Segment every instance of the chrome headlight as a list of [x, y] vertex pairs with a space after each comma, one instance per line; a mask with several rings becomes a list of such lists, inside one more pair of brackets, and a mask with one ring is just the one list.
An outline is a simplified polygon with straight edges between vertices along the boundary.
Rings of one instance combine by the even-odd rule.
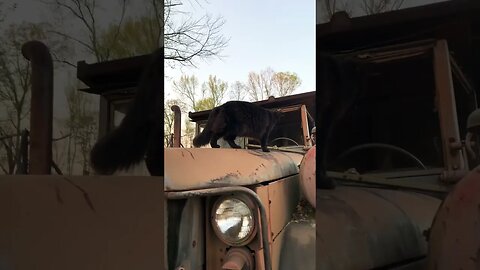
[[216, 235], [223, 241], [228, 244], [234, 246], [239, 246], [248, 244], [252, 240], [255, 235], [256, 227], [255, 209], [254, 204], [247, 199], [243, 198], [240, 196], [226, 196], [218, 199], [213, 206], [211, 222]]

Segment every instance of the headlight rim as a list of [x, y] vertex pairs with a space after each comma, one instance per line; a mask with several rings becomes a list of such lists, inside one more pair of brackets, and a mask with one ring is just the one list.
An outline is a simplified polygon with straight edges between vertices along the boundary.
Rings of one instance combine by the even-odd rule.
[[[222, 195], [216, 198], [210, 210], [210, 220], [211, 226], [217, 238], [224, 243], [231, 246], [236, 247], [240, 247], [245, 246], [251, 243], [257, 234], [258, 228], [258, 208], [254, 202], [249, 198], [243, 194], [229, 194], [227, 195]], [[234, 242], [226, 240], [222, 233], [219, 229], [215, 221], [215, 214], [216, 210], [221, 202], [228, 199], [233, 199], [231, 198], [239, 200], [247, 205], [247, 207], [252, 211], [253, 228], [248, 237], [241, 241], [236, 241]]]

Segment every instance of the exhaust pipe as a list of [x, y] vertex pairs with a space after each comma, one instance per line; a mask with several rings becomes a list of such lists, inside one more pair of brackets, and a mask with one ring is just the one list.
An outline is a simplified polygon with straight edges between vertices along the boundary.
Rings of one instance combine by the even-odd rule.
[[29, 41], [22, 46], [22, 53], [25, 58], [31, 62], [32, 73], [31, 76], [31, 104], [30, 127], [30, 148], [29, 155], [30, 159], [29, 170], [29, 174], [51, 174], [52, 158], [52, 132], [53, 110], [53, 62], [49, 50], [46, 45], [39, 41]]

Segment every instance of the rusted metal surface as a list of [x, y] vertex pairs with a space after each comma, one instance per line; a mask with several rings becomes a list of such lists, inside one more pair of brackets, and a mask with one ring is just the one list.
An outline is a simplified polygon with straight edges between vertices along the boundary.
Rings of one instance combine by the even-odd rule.
[[315, 208], [316, 206], [316, 146], [313, 146], [305, 155], [300, 165], [300, 178], [299, 180], [302, 193], [309, 203]]
[[442, 135], [444, 164], [447, 171], [460, 171], [468, 169], [468, 162], [465, 153], [460, 149], [453, 149], [450, 147], [452, 142], [461, 142], [458, 125], [455, 97], [455, 93], [453, 87], [452, 75], [449, 58], [449, 51], [447, 43], [445, 40], [438, 40], [434, 47], [434, 59], [433, 63], [435, 72], [436, 96], [437, 102], [436, 106], [438, 110]]
[[480, 3], [475, 0], [468, 0], [464, 1], [447, 1], [403, 9], [371, 15], [351, 18], [346, 14], [335, 16], [329, 23], [317, 24], [316, 34], [317, 38], [323, 41], [320, 47], [327, 50], [347, 50], [353, 47], [363, 47], [367, 44], [373, 44], [381, 42], [384, 43], [389, 40], [412, 39], [419, 36], [430, 36], [434, 38], [443, 38], [447, 35], [453, 36], [464, 37], [467, 31], [459, 33], [449, 32], [447, 27], [454, 24], [464, 26], [464, 30], [468, 30], [469, 21], [478, 18], [476, 15], [480, 9]]
[[[428, 192], [434, 194], [447, 194], [450, 189], [450, 187], [443, 184], [438, 181], [441, 177], [441, 174], [436, 170], [425, 170], [425, 175], [418, 174], [414, 171], [410, 171], [410, 175], [402, 175], [401, 173], [396, 176], [387, 177], [387, 174], [360, 174], [353, 172], [341, 172], [327, 171], [327, 176], [334, 178], [339, 182], [343, 181], [358, 184], [377, 185], [384, 188], [390, 188], [407, 190], [421, 192]], [[394, 173], [390, 174], [394, 176]]]
[[[272, 269], [279, 269], [280, 257], [283, 243], [282, 238], [287, 224], [291, 219], [292, 214], [295, 212], [299, 198], [298, 175], [294, 175], [281, 180], [262, 185], [256, 185], [252, 187], [253, 191], [257, 194], [266, 211], [267, 225], [269, 234], [267, 234], [271, 252], [271, 259]], [[225, 261], [227, 251], [230, 247], [219, 239], [216, 235], [209, 221], [211, 217], [209, 210], [217, 199], [214, 197], [206, 197], [206, 210], [207, 226], [205, 231], [206, 241], [206, 257], [207, 265], [206, 269], [220, 269]], [[249, 249], [255, 252], [255, 257], [256, 269], [264, 269], [263, 243], [259, 233], [247, 245]]]
[[[267, 209], [269, 214], [268, 219], [270, 234], [271, 238], [271, 242], [275, 242], [281, 232], [290, 221], [294, 212], [295, 212], [300, 198], [299, 180], [297, 175], [270, 183], [266, 186], [259, 186], [255, 188], [256, 193], [259, 194], [261, 189], [265, 189], [267, 192], [267, 200], [263, 202], [270, 204]], [[274, 254], [277, 256], [276, 260], [279, 260], [279, 254]]]
[[254, 200], [259, 210], [260, 214], [260, 223], [262, 239], [263, 254], [264, 256], [265, 270], [272, 270], [270, 247], [268, 236], [268, 227], [267, 212], [262, 202], [257, 194], [249, 188], [237, 186], [238, 187], [226, 187], [212, 188], [192, 190], [188, 191], [172, 192], [167, 192], [166, 195], [168, 199], [180, 199], [203, 196], [209, 196], [220, 195], [234, 192], [243, 194], [247, 195]]
[[477, 98], [477, 94], [475, 89], [472, 85], [469, 79], [466, 77], [461, 68], [456, 61], [452, 54], [450, 54], [450, 61], [452, 68], [453, 75], [456, 77], [461, 85], [467, 93], [472, 95], [473, 97], [472, 104], [475, 110], [478, 108]]
[[[205, 224], [204, 205], [201, 200], [204, 198], [197, 197], [193, 198], [189, 198], [186, 202], [181, 214], [181, 221], [178, 225], [179, 229], [178, 246], [177, 255], [175, 264], [176, 269], [202, 269], [203, 265], [205, 265]], [[170, 236], [169, 241], [174, 241], [178, 240], [171, 237]]]
[[[214, 230], [211, 221], [211, 210], [213, 206], [217, 199], [217, 197], [206, 197], [205, 210], [206, 226], [205, 231], [206, 263], [206, 269], [221, 269], [227, 252], [229, 245], [219, 239]], [[269, 205], [265, 203], [265, 201], [260, 194], [257, 193], [264, 204], [267, 212]], [[263, 255], [260, 260], [260, 258], [256, 256], [256, 261], [263, 261]], [[253, 240], [253, 244], [258, 242], [258, 238]], [[251, 241], [250, 246], [253, 245]]]
[[90, 87], [86, 89], [81, 89], [81, 91], [94, 94], [103, 95], [112, 91], [136, 86], [144, 68], [146, 63], [150, 60], [150, 54], [108, 61], [88, 64], [84, 61], [79, 61], [77, 64], [77, 78]]
[[441, 181], [445, 182], [446, 183], [455, 183], [457, 182], [468, 174], [470, 172], [467, 170], [457, 170], [455, 171], [444, 171], [440, 176]]
[[164, 269], [163, 242], [164, 208], [163, 185], [161, 177], [101, 177], [38, 175], [5, 176], [1, 175], [0, 183], [0, 269], [28, 269], [49, 270], [56, 269], [83, 270], [87, 269], [100, 270]]
[[453, 191], [447, 196], [437, 214], [433, 223], [429, 236], [428, 269], [434, 270], [461, 269], [465, 270], [474, 269], [480, 269], [480, 196], [480, 165], [470, 172], [467, 176], [457, 183]]
[[279, 270], [303, 269], [308, 270], [319, 269], [315, 268], [316, 262], [315, 249], [316, 229], [315, 225], [309, 222], [301, 221], [303, 222], [292, 222], [287, 225], [284, 233], [279, 265]]
[[317, 230], [316, 259], [317, 269], [370, 269], [419, 259], [425, 256], [427, 252], [427, 243], [423, 234], [430, 226], [434, 216], [440, 204], [440, 200], [430, 196], [417, 193], [382, 189], [339, 186], [334, 190], [322, 190], [317, 193], [316, 222]]
[[[461, 0], [457, 1], [446, 1], [367, 16], [351, 18], [347, 16], [337, 16], [327, 23], [317, 24], [316, 37], [319, 51], [337, 52], [357, 50], [424, 39], [444, 39], [448, 41], [449, 49], [455, 56], [455, 62], [471, 81], [473, 85], [480, 85], [480, 77], [476, 75], [480, 73], [480, 53], [477, 49], [480, 45], [480, 40], [476, 37], [480, 36], [480, 18], [478, 14], [480, 10], [480, 1], [474, 0]], [[454, 74], [457, 69], [453, 68]]]
[[181, 141], [181, 111], [179, 106], [175, 105], [174, 104], [171, 108], [171, 109], [174, 113], [174, 134], [173, 147], [180, 147]]
[[302, 105], [300, 109], [301, 115], [302, 126], [303, 138], [303, 145], [308, 146], [312, 146], [312, 142], [309, 133], [310, 129], [309, 128], [308, 122], [307, 109], [305, 105]]
[[165, 191], [172, 191], [196, 189], [216, 187], [236, 185], [244, 186], [282, 178], [299, 172], [298, 166], [300, 163], [303, 155], [294, 153], [288, 153], [279, 151], [263, 152], [259, 150], [231, 149], [193, 148], [164, 148], [164, 155], [165, 177]]
[[[269, 232], [268, 238], [271, 247], [272, 265], [272, 269], [279, 269], [280, 265], [282, 245], [284, 244], [283, 239], [283, 233], [287, 225], [291, 221], [292, 216], [295, 212], [300, 198], [298, 175], [294, 175], [281, 180], [272, 182], [267, 185], [261, 185], [255, 186], [254, 190], [258, 195], [265, 206], [267, 213]], [[254, 251], [256, 248], [255, 244], [252, 244], [248, 247]], [[261, 264], [257, 264], [257, 269], [260, 269]]]
[[254, 262], [254, 258], [253, 258], [251, 253], [248, 249], [244, 248], [233, 248], [228, 251], [228, 252], [226, 256], [226, 261], [222, 266], [222, 270], [238, 269], [247, 270], [253, 270], [255, 269]]
[[31, 61], [32, 70], [31, 81], [31, 100], [30, 123], [30, 155], [29, 174], [50, 174], [52, 161], [52, 131], [53, 109], [53, 65], [51, 56], [47, 47], [42, 43], [38, 41], [31, 41], [26, 43], [22, 47], [22, 53], [25, 58]]

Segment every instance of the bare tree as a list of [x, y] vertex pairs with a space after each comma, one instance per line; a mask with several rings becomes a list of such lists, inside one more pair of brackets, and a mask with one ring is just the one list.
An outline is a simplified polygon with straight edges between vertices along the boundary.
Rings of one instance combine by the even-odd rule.
[[[81, 0], [41, 0], [50, 6], [57, 16], [56, 20], [57, 26], [51, 33], [69, 40], [70, 50], [79, 49], [86, 53], [86, 58], [93, 58], [94, 61], [98, 62], [150, 53], [163, 44], [164, 19], [163, 14], [163, 0], [150, 0], [139, 2], [127, 0], [113, 0], [117, 5], [111, 5], [111, 1]], [[75, 164], [80, 163], [84, 175], [89, 173], [89, 154], [92, 144], [96, 137], [95, 125], [98, 114], [87, 105], [92, 101], [90, 97], [72, 88], [67, 93], [67, 98], [70, 114], [64, 123], [65, 127], [72, 135], [66, 144], [67, 150], [67, 173], [74, 173]], [[75, 60], [71, 56], [76, 54], [60, 54], [53, 50], [53, 55], [55, 59], [72, 67], [76, 67]], [[129, 8], [135, 4], [144, 7], [144, 11], [134, 17], [128, 14]]]
[[249, 94], [251, 100], [256, 101], [262, 100], [267, 98], [273, 94], [273, 78], [275, 73], [272, 68], [267, 68], [259, 73], [253, 72], [248, 73], [248, 80], [246, 85], [248, 94]]
[[197, 93], [199, 85], [199, 82], [195, 75], [182, 75], [178, 80], [173, 82], [173, 90], [180, 95], [187, 105], [188, 109], [190, 109], [194, 110], [197, 105]]
[[246, 85], [243, 83], [239, 81], [237, 81], [231, 85], [230, 98], [233, 100], [244, 100], [246, 96]]
[[[118, 21], [109, 25], [115, 28], [113, 37], [102, 43], [102, 35], [104, 34], [99, 23], [99, 9], [102, 8], [96, 0], [41, 0], [46, 4], [50, 5], [55, 13], [53, 13], [58, 15], [59, 23], [62, 27], [58, 27], [57, 30], [51, 30], [51, 32], [67, 39], [86, 50], [89, 55], [93, 55], [96, 61], [105, 61], [110, 59], [110, 48], [117, 45], [116, 43], [124, 20], [127, 8], [128, 0], [119, 0], [120, 12]], [[74, 67], [77, 66], [67, 57], [60, 56], [55, 53], [53, 55], [56, 60]], [[80, 29], [64, 26], [71, 22]], [[110, 6], [108, 10], [112, 9]]]
[[194, 75], [182, 75], [178, 80], [173, 82], [173, 89], [182, 99], [186, 109], [196, 111], [210, 109], [216, 106], [220, 105], [228, 89], [228, 83], [217, 78], [216, 76], [210, 75], [207, 82], [203, 82], [200, 95], [198, 91], [199, 81]]
[[184, 3], [180, 0], [165, 0], [165, 13], [164, 17], [165, 27], [164, 38], [165, 54], [165, 58], [169, 64], [180, 63], [186, 65], [195, 65], [195, 58], [209, 58], [219, 56], [222, 50], [226, 47], [228, 40], [221, 34], [221, 30], [225, 22], [221, 16], [215, 18], [208, 14], [204, 15], [199, 18], [194, 18], [191, 13], [179, 11], [179, 9]]
[[[69, 116], [66, 120], [65, 124], [68, 129], [71, 136], [68, 137], [67, 150], [67, 174], [74, 174], [75, 162], [79, 159], [80, 164], [83, 175], [88, 175], [90, 172], [89, 156], [90, 150], [95, 140], [97, 133], [97, 114], [92, 105], [91, 97], [84, 94], [76, 90], [77, 87], [68, 87], [66, 93], [67, 101], [69, 112]], [[77, 151], [79, 151], [80, 157], [77, 157]]]
[[271, 96], [277, 96], [277, 97], [289, 95], [294, 91], [300, 86], [301, 82], [300, 78], [294, 73], [290, 72], [275, 72], [272, 68], [268, 68], [258, 73], [254, 72], [250, 72], [248, 76], [248, 80], [246, 84], [246, 89], [249, 96], [252, 101], [257, 101], [266, 99]]
[[361, 3], [361, 8], [363, 12], [367, 15], [380, 13], [395, 10], [401, 8], [404, 2], [404, 0], [362, 0]]
[[7, 135], [11, 133], [9, 131], [5, 131], [3, 127], [0, 127], [0, 141], [1, 145], [0, 150], [1, 148], [0, 155], [0, 168], [4, 174], [13, 174], [16, 166], [17, 159], [16, 152], [16, 148], [17, 148], [15, 144], [14, 139], [17, 135]]

